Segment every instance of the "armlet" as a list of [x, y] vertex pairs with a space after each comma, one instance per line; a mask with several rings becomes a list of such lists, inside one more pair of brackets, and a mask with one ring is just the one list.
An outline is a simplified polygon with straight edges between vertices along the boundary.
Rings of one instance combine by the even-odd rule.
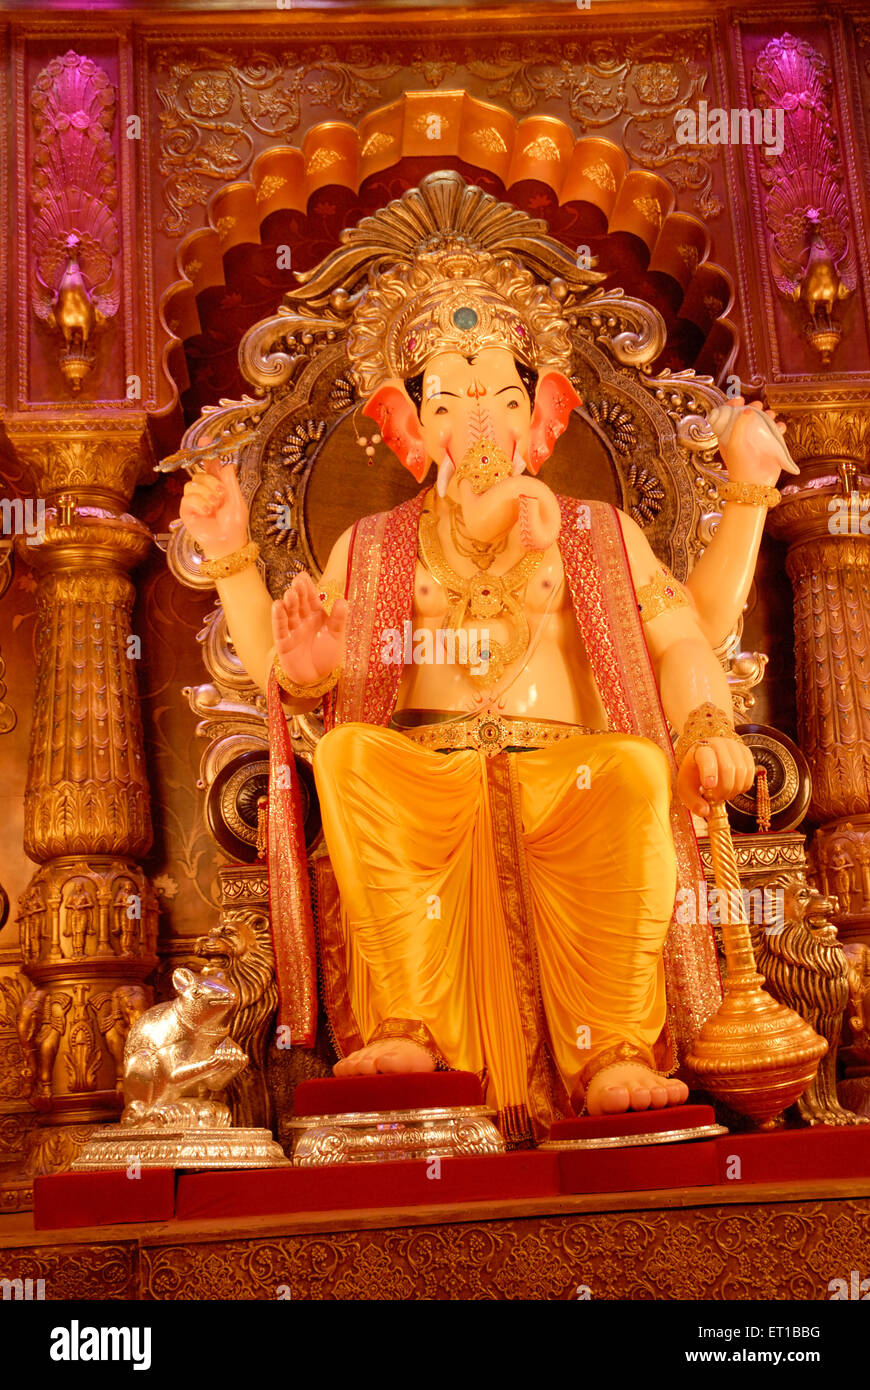
[[645, 624], [669, 610], [690, 606], [689, 601], [683, 588], [666, 567], [661, 565], [652, 580], [636, 590], [636, 597], [641, 620]]

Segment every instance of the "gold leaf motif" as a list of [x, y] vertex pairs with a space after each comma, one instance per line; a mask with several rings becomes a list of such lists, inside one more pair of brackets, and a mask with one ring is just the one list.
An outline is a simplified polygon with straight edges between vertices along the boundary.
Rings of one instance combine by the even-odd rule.
[[192, 281], [202, 268], [202, 263], [195, 259], [191, 259], [183, 268], [185, 276]]
[[656, 199], [648, 196], [644, 196], [633, 199], [633, 205], [636, 209], [648, 222], [657, 227], [661, 227], [662, 217], [660, 205]]
[[494, 153], [505, 153], [507, 149], [507, 143], [494, 127], [486, 127], [474, 132], [473, 139], [483, 148]]
[[617, 187], [616, 180], [612, 170], [605, 160], [601, 159], [583, 169], [582, 174], [591, 181], [601, 188], [607, 191], [615, 191]]
[[316, 173], [331, 167], [342, 159], [338, 151], [322, 147], [314, 152], [306, 164], [306, 174]]
[[215, 224], [215, 229], [222, 240], [236, 224], [237, 219], [231, 215], [225, 215], [219, 219]]
[[678, 253], [686, 265], [690, 273], [694, 274], [699, 263], [699, 253], [696, 247], [690, 244], [680, 244], [677, 248]]
[[559, 150], [555, 141], [550, 136], [540, 136], [525, 148], [524, 154], [529, 157], [547, 162], [559, 162]]
[[368, 137], [363, 146], [361, 152], [363, 156], [377, 155], [384, 152], [396, 144], [395, 137], [382, 131], [375, 131]]
[[416, 134], [425, 136], [434, 141], [443, 137], [450, 128], [451, 122], [440, 112], [421, 113], [415, 117], [412, 123], [412, 128]]
[[266, 176], [262, 181], [257, 191], [256, 200], [259, 203], [267, 200], [271, 198], [273, 194], [286, 185], [287, 179], [280, 175], [272, 174]]

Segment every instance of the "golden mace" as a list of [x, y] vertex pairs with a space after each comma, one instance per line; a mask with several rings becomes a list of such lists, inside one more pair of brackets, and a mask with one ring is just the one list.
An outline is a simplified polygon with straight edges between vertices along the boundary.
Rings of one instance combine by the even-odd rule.
[[781, 1114], [809, 1087], [828, 1045], [796, 1012], [778, 1003], [763, 989], [764, 978], [757, 973], [749, 925], [746, 919], [734, 847], [723, 801], [711, 804], [709, 836], [718, 901], [727, 903], [722, 922], [722, 934], [727, 973], [722, 1004], [697, 1035], [685, 1062], [705, 1089], [764, 1130], [775, 1128]]

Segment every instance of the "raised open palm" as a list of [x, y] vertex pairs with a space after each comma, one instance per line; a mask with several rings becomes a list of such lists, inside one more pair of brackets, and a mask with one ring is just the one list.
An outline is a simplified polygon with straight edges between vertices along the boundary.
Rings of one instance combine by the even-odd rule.
[[295, 577], [281, 599], [274, 601], [272, 609], [272, 623], [277, 655], [282, 668], [290, 680], [301, 685], [313, 684], [325, 678], [343, 659], [348, 606], [344, 598], [336, 598], [331, 614], [327, 613], [314, 581], [303, 571]]

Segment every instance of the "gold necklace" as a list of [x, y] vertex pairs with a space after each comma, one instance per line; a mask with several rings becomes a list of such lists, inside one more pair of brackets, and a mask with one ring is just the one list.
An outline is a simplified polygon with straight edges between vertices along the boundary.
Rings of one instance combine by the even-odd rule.
[[[480, 621], [503, 617], [515, 630], [507, 643], [497, 643], [488, 637], [488, 651], [469, 653], [469, 659], [458, 663], [468, 668], [469, 677], [490, 682], [497, 681], [507, 667], [527, 649], [530, 637], [529, 624], [518, 596], [543, 561], [544, 552], [529, 552], [503, 575], [492, 575], [481, 571], [470, 577], [459, 576], [446, 561], [437, 533], [437, 519], [428, 498], [421, 515], [418, 536], [418, 551], [421, 561], [446, 592], [450, 606], [443, 626], [458, 631], [468, 615]], [[473, 666], [484, 667], [475, 671]]]
[[468, 535], [461, 520], [460, 507], [448, 498], [450, 532], [452, 541], [458, 553], [466, 558], [471, 558], [480, 569], [487, 570], [495, 558], [504, 551], [508, 543], [509, 533], [505, 533], [500, 539], [490, 543], [476, 541]]

